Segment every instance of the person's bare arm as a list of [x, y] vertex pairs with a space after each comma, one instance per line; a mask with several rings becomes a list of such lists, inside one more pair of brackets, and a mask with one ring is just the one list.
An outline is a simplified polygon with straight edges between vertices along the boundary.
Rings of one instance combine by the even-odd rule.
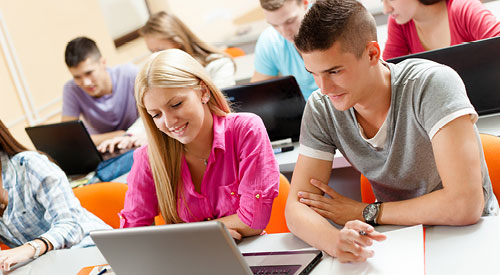
[[480, 146], [477, 141], [475, 132], [469, 115], [465, 115], [450, 122], [437, 132], [432, 140], [432, 146], [438, 171], [444, 188], [411, 200], [384, 203], [378, 222], [385, 224], [411, 225], [416, 224], [441, 225], [469, 225], [477, 222], [481, 216], [484, 206], [484, 200], [480, 162]]
[[262, 74], [256, 71], [255, 70], [254, 74], [251, 79], [250, 82], [254, 82], [267, 80], [276, 78], [279, 76], [273, 76]]
[[66, 116], [62, 116], [61, 121], [62, 122], [77, 120], [78, 120], [78, 117]]
[[217, 219], [215, 220], [218, 220], [222, 222], [230, 231], [232, 230], [236, 231], [236, 235], [235, 232], [231, 232], [231, 235], [236, 239], [241, 239], [241, 237], [244, 237], [257, 235], [261, 234], [263, 230], [261, 229], [254, 229], [245, 224], [244, 222], [240, 220], [237, 214], [233, 214], [233, 215], [228, 216]]
[[[311, 245], [326, 252], [330, 255], [338, 258], [341, 262], [364, 261], [369, 257], [373, 256], [373, 252], [365, 247], [372, 245], [372, 240], [384, 240], [385, 236], [375, 231], [371, 226], [360, 221], [349, 221], [343, 229], [339, 230], [334, 227], [323, 217], [306, 204], [300, 202], [298, 192], [307, 192], [322, 195], [322, 191], [310, 183], [311, 179], [315, 179], [324, 182], [328, 182], [332, 168], [332, 162], [299, 155], [294, 171], [290, 190], [286, 206], [285, 213], [287, 224], [292, 233]], [[362, 236], [357, 233], [361, 230], [368, 232], [370, 236]]]

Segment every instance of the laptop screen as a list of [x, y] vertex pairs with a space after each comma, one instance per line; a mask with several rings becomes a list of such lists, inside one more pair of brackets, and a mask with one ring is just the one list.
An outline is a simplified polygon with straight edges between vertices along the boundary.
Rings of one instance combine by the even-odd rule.
[[295, 142], [299, 139], [302, 116], [305, 106], [305, 100], [293, 75], [279, 78], [258, 82], [229, 87], [222, 90], [231, 103], [231, 106], [235, 112], [250, 112], [259, 115], [265, 124], [270, 140], [272, 141], [290, 138]]
[[102, 158], [91, 139], [83, 123], [75, 120], [66, 122], [44, 125], [29, 127], [25, 129], [36, 149], [45, 153], [52, 157], [67, 175], [73, 175], [86, 174], [96, 169]]
[[464, 82], [469, 99], [479, 115], [483, 115], [500, 112], [500, 37], [496, 37], [462, 44], [440, 49], [414, 54], [387, 60], [387, 62], [398, 63], [409, 58], [421, 58], [431, 60], [448, 66], [454, 69], [460, 76]]

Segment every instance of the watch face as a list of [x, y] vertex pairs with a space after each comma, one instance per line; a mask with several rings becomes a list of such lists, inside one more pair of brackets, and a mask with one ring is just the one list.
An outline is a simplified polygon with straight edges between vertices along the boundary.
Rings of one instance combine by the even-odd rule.
[[368, 204], [370, 205], [366, 206], [363, 212], [363, 215], [366, 221], [374, 221], [374, 219], [377, 213], [377, 208], [375, 204]]

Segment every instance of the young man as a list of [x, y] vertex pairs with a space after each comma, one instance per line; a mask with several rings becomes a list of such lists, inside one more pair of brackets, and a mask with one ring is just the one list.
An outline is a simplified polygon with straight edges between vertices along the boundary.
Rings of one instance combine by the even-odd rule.
[[[411, 225], [418, 224], [449, 225], [464, 225], [476, 223], [482, 215], [495, 215], [498, 211], [498, 203], [493, 193], [477, 130], [474, 125], [477, 115], [467, 97], [464, 85], [457, 73], [448, 67], [430, 61], [411, 59], [395, 65], [380, 61], [380, 48], [377, 42], [375, 20], [357, 0], [317, 0], [304, 19], [295, 42], [304, 59], [306, 69], [312, 73], [320, 89], [312, 94], [305, 109], [301, 129], [300, 154], [296, 164], [286, 208], [287, 223], [292, 232], [310, 244], [345, 262], [365, 260], [373, 254], [367, 247], [374, 240], [380, 240], [384, 237], [372, 229], [371, 225], [382, 224]], [[326, 184], [330, 178], [334, 150], [339, 150], [351, 164], [371, 181], [378, 202], [369, 205], [341, 196]], [[333, 227], [327, 220], [346, 226], [340, 231]], [[365, 231], [369, 235], [363, 236], [359, 231]], [[325, 197], [324, 192], [332, 198]]]
[[260, 0], [261, 7], [263, 8], [266, 19], [272, 27], [267, 28], [259, 37], [255, 50], [255, 71], [251, 81], [252, 82], [276, 78], [279, 74], [284, 75], [293, 75], [296, 79], [306, 100], [317, 87], [311, 74], [304, 69], [304, 63], [293, 42], [293, 38], [297, 33], [302, 20], [308, 8], [308, 0]]
[[134, 96], [134, 85], [137, 69], [131, 64], [122, 65], [111, 68], [106, 68], [106, 63], [94, 41], [85, 37], [79, 37], [70, 41], [67, 45], [65, 53], [65, 61], [73, 78], [65, 84], [63, 91], [63, 102], [62, 121], [75, 120], [82, 116], [95, 144], [99, 145], [104, 140], [125, 134], [125, 130], [135, 122], [138, 117]]

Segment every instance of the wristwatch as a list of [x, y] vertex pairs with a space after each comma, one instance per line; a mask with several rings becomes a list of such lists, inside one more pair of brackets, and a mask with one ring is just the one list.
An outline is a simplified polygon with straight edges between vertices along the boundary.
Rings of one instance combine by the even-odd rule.
[[30, 241], [26, 243], [31, 246], [35, 249], [35, 252], [32, 258], [35, 259], [39, 257], [41, 249], [41, 245], [38, 242], [34, 241]]
[[382, 202], [374, 202], [376, 203], [369, 204], [364, 208], [363, 213], [363, 217], [365, 220], [365, 222], [371, 225], [378, 225], [377, 220], [378, 217], [380, 212], [380, 204], [381, 206]]

